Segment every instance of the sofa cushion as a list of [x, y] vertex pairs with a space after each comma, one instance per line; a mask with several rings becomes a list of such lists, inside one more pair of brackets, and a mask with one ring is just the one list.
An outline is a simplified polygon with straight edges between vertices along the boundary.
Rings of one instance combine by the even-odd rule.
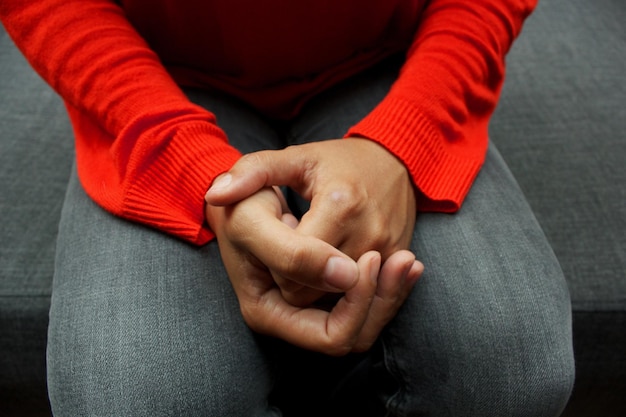
[[507, 79], [500, 104], [492, 123], [491, 134], [525, 192], [560, 260], [570, 285], [574, 310], [626, 310], [626, 85], [624, 77], [626, 73], [626, 3], [610, 0], [570, 0], [566, 7], [559, 2], [545, 0], [529, 19], [520, 38], [509, 55]]
[[0, 28], [0, 211], [2, 218], [0, 228], [0, 404], [14, 404], [21, 399], [20, 413], [27, 413], [27, 408], [45, 407], [45, 352], [47, 322], [54, 260], [54, 251], [58, 220], [73, 157], [73, 148], [71, 130], [61, 101], [31, 69], [4, 31]]
[[610, 0], [573, 0], [565, 1], [543, 0], [528, 21], [521, 36], [508, 57], [508, 73], [501, 100], [491, 126], [491, 135], [524, 191], [564, 270], [572, 298], [575, 354], [577, 367], [576, 390], [565, 415], [626, 416], [626, 401], [622, 398], [626, 388], [626, 249], [626, 85], [625, 81], [626, 67], [626, 2]]

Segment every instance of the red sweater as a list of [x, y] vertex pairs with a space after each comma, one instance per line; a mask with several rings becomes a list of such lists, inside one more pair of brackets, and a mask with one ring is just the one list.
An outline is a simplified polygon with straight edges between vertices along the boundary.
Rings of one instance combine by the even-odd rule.
[[88, 194], [108, 211], [134, 221], [138, 221], [200, 245], [214, 237], [204, 221], [203, 196], [213, 179], [233, 165], [240, 155], [228, 142], [212, 113], [189, 102], [178, 85], [219, 88], [245, 100], [266, 115], [289, 118], [313, 95], [394, 53], [406, 50], [406, 60], [399, 77], [384, 100], [366, 117], [345, 134], [375, 140], [399, 157], [407, 166], [418, 189], [419, 210], [453, 212], [459, 208], [483, 162], [487, 144], [487, 122], [496, 105], [504, 74], [504, 57], [537, 0], [300, 0], [271, 0], [259, 2], [189, 0], [37, 0], [1, 0], [0, 17], [9, 34], [39, 74], [63, 97], [74, 128], [79, 176]]

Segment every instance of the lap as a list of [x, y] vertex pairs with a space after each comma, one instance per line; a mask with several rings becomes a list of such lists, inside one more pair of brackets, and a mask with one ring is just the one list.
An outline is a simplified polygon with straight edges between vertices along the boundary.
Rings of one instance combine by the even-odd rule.
[[[386, 400], [391, 410], [400, 413], [433, 413], [437, 415], [465, 415], [468, 409], [474, 410], [473, 415], [515, 415], [520, 412], [535, 415], [558, 415], [569, 395], [574, 375], [569, 294], [562, 272], [553, 252], [514, 178], [494, 145], [490, 144], [485, 163], [460, 211], [454, 214], [424, 213], [418, 215], [411, 249], [425, 265], [425, 272], [396, 318], [388, 326], [382, 337], [385, 365], [400, 384], [400, 394]], [[392, 65], [375, 69], [356, 80], [329, 92], [312, 103], [290, 130], [291, 143], [302, 143], [340, 137], [382, 99], [395, 78], [395, 69]], [[305, 211], [307, 202], [300, 202]]]
[[[201, 249], [114, 217], [102, 211], [85, 195], [74, 174], [68, 188], [60, 226], [49, 333], [49, 383], [53, 407], [78, 415], [89, 414], [86, 408], [110, 411], [114, 415], [138, 414], [137, 409], [152, 415], [169, 412], [188, 415], [214, 410], [220, 415], [273, 414], [266, 400], [272, 389], [276, 355], [245, 326], [214, 241]], [[531, 397], [543, 400], [542, 408], [559, 408], [571, 381], [571, 345], [569, 301], [561, 270], [526, 201], [496, 149], [492, 145], [484, 167], [459, 214], [419, 214], [411, 248], [427, 268], [402, 310], [381, 337], [384, 367], [400, 385], [402, 395], [386, 395], [387, 405], [398, 413], [437, 410], [442, 414], [460, 414], [454, 407], [491, 406], [495, 398], [510, 409], [477, 409], [476, 415], [511, 415]], [[190, 91], [191, 99], [213, 110], [232, 143], [243, 152], [340, 137], [383, 98], [395, 77], [396, 64], [382, 65], [324, 94], [307, 106], [300, 117], [278, 132], [273, 125], [235, 101]], [[315, 358], [320, 375], [338, 366], [337, 360]], [[348, 374], [353, 363], [362, 363], [361, 357], [342, 360]], [[561, 378], [560, 394], [545, 388]], [[293, 357], [311, 359], [312, 355], [287, 349]], [[380, 358], [366, 356], [367, 364]], [[286, 367], [298, 363], [285, 359]]]
[[569, 395], [573, 378], [570, 300], [563, 274], [550, 246], [517, 185], [494, 146], [489, 149], [486, 162], [460, 212], [450, 215], [430, 213], [419, 216], [411, 248], [425, 265], [425, 273], [383, 338], [388, 368], [400, 380], [408, 381], [405, 396], [392, 398], [389, 405], [392, 409], [431, 412], [439, 410], [440, 415], [462, 415], [464, 410], [473, 410], [474, 415], [559, 415]]
[[[236, 297], [223, 267], [216, 241], [198, 248], [164, 234], [110, 215], [97, 206], [84, 192], [74, 170], [69, 182], [59, 229], [48, 341], [48, 379], [51, 403], [56, 415], [132, 415], [136, 416], [179, 415], [278, 415], [266, 402], [272, 386], [271, 362], [260, 338], [251, 332], [242, 319]], [[198, 100], [212, 101], [227, 126], [229, 117], [235, 117], [244, 128], [231, 129], [234, 139], [253, 150], [258, 147], [276, 147], [276, 138], [271, 128], [232, 101], [197, 97]]]

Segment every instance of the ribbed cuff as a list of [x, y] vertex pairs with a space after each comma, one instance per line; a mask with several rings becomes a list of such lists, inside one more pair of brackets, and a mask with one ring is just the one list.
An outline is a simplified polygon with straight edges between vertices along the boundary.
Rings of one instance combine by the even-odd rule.
[[[453, 212], [459, 209], [483, 163], [487, 144], [486, 137], [477, 144], [470, 142], [451, 142], [444, 137], [441, 129], [436, 129], [431, 121], [424, 116], [410, 101], [395, 97], [388, 97], [367, 116], [347, 132], [346, 137], [363, 137], [377, 142], [386, 148], [404, 162], [418, 190], [418, 210], [425, 211]], [[467, 148], [467, 157], [462, 156], [463, 146]]]
[[173, 137], [160, 152], [153, 162], [137, 179], [129, 188], [125, 194], [124, 217], [144, 223], [198, 245], [205, 244], [214, 237], [205, 221], [204, 208], [204, 195], [215, 177], [231, 168], [241, 155], [236, 149], [229, 145], [223, 132], [215, 125], [200, 122], [187, 125], [176, 131]]

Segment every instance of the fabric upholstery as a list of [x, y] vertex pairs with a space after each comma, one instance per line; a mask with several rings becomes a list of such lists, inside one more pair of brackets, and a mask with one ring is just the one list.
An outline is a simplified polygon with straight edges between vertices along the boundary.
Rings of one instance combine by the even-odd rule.
[[566, 415], [576, 416], [597, 415], [626, 415], [626, 401], [622, 398], [626, 389], [626, 239], [626, 85], [623, 78], [626, 73], [626, 3], [614, 0], [572, 1], [544, 0], [529, 19], [521, 37], [509, 55], [507, 78], [500, 103], [491, 125], [491, 135], [524, 191], [561, 264], [570, 288], [573, 309], [574, 343], [577, 367], [577, 382]]
[[557, 254], [571, 286], [574, 310], [579, 311], [601, 310], [608, 311], [626, 309], [626, 123], [626, 84], [623, 79], [626, 72], [626, 4], [613, 0], [586, 1], [570, 0], [565, 7], [561, 1], [546, 0], [539, 4], [536, 14], [530, 17], [522, 35], [509, 56], [507, 79], [499, 107], [491, 126], [491, 134], [525, 192]]
[[26, 416], [29, 410], [45, 410], [45, 347], [57, 225], [72, 158], [72, 139], [70, 127], [59, 99], [29, 67], [3, 30], [0, 33], [0, 297], [0, 415], [14, 411]]

